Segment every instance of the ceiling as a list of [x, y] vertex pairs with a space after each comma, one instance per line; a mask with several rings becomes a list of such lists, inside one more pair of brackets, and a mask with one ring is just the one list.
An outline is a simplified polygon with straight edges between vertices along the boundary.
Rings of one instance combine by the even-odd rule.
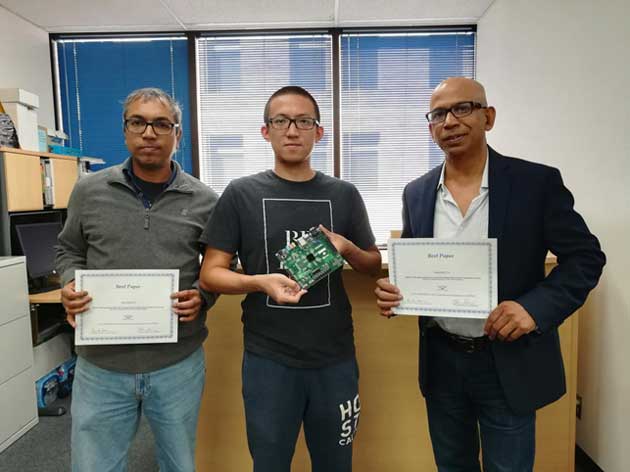
[[259, 0], [55, 0], [0, 0], [0, 6], [50, 33], [80, 32], [182, 31], [193, 30], [335, 27], [437, 25], [474, 24], [495, 0]]

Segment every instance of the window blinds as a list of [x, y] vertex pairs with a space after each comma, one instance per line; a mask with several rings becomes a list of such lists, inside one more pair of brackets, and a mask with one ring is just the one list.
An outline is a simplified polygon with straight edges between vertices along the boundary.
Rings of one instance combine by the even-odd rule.
[[174, 158], [190, 173], [192, 169], [189, 118], [189, 97], [187, 41], [185, 37], [175, 36], [167, 37], [57, 39], [55, 44], [58, 61], [58, 84], [61, 102], [61, 127], [69, 136], [68, 145], [80, 149], [84, 155], [103, 158], [108, 166], [122, 162], [129, 155], [124, 142], [122, 123], [122, 105], [129, 92], [142, 87], [157, 87], [163, 89], [179, 102], [183, 112], [183, 139]]
[[331, 35], [327, 34], [238, 36], [203, 36], [197, 40], [197, 54], [200, 161], [200, 179], [220, 194], [232, 179], [274, 167], [271, 146], [260, 135], [265, 103], [271, 94], [283, 86], [296, 85], [307, 89], [316, 99], [320, 108], [324, 137], [315, 147], [312, 154], [312, 164], [314, 168], [328, 174], [333, 174], [332, 123], [332, 48]]
[[385, 243], [391, 230], [402, 229], [402, 191], [406, 184], [442, 162], [443, 154], [432, 141], [424, 114], [428, 111], [431, 92], [443, 79], [452, 76], [474, 77], [474, 32], [420, 33], [361, 33], [342, 34], [340, 38], [341, 72], [341, 177], [355, 184], [362, 195], [368, 209], [371, 224], [379, 244]]

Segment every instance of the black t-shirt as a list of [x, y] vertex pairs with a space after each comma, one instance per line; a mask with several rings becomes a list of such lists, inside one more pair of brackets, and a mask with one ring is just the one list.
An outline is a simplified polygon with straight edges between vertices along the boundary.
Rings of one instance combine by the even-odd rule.
[[161, 182], [157, 183], [146, 181], [134, 176], [134, 182], [140, 191], [141, 193], [141, 197], [147, 200], [151, 206], [160, 194], [168, 187], [168, 182]]
[[[353, 184], [317, 172], [311, 180], [304, 182], [286, 181], [269, 170], [232, 181], [224, 191], [201, 238], [208, 246], [230, 253], [237, 253], [246, 274], [250, 275], [281, 272], [275, 253], [313, 227], [323, 224], [327, 228], [344, 236], [362, 249], [372, 246], [375, 241], [362, 198]], [[262, 292], [249, 293], [242, 304], [245, 348], [254, 353], [294, 367], [309, 368], [329, 365], [354, 355], [354, 346], [351, 307], [343, 285], [340, 269], [310, 288], [297, 305], [279, 305]]]

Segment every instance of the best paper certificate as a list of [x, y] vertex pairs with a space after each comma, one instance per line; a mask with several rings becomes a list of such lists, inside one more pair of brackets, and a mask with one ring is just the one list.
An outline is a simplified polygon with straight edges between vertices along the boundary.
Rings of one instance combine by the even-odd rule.
[[389, 281], [399, 288], [403, 298], [399, 306], [393, 309], [394, 313], [404, 315], [469, 318], [486, 318], [497, 305], [497, 239], [469, 240], [438, 239], [428, 238], [405, 238], [403, 239], [390, 239], [388, 245]]
[[179, 270], [77, 270], [75, 274], [75, 291], [86, 290], [92, 298], [89, 310], [76, 316], [75, 345], [89, 345], [159, 343], [178, 342], [178, 316], [173, 313], [171, 294], [178, 291], [179, 279]]

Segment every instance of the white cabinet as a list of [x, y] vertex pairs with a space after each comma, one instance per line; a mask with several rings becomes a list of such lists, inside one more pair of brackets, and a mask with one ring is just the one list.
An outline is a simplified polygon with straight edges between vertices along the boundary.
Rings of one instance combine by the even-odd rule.
[[35, 388], [33, 374], [33, 355], [27, 286], [25, 257], [0, 257], [0, 418], [0, 453], [27, 431], [38, 423]]

